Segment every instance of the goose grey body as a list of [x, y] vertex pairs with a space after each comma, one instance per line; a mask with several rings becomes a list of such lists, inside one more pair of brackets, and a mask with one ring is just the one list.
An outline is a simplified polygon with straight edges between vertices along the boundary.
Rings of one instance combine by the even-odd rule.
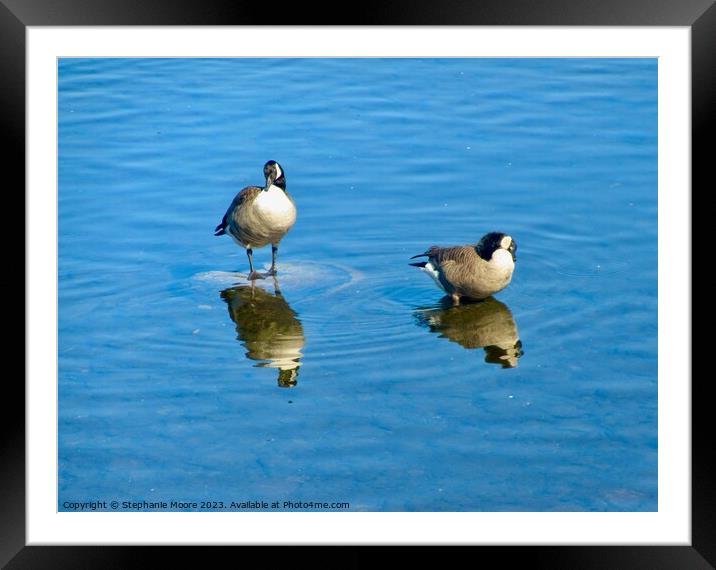
[[459, 303], [461, 297], [482, 300], [504, 289], [511, 281], [515, 265], [516, 244], [511, 236], [496, 232], [487, 233], [477, 244], [448, 247], [433, 246], [424, 253], [412, 257], [427, 257], [428, 261], [410, 264], [422, 269], [431, 276], [439, 287], [452, 297], [455, 304]]
[[272, 264], [268, 275], [276, 275], [277, 271], [276, 262], [279, 243], [296, 221], [296, 208], [293, 200], [286, 190], [286, 179], [282, 168], [276, 161], [269, 161], [263, 166], [267, 184], [262, 188], [257, 186], [246, 186], [236, 195], [220, 223], [215, 229], [215, 236], [227, 234], [240, 246], [246, 248], [250, 266], [249, 280], [264, 278], [261, 274], [254, 270], [252, 257], [253, 249], [272, 244]]

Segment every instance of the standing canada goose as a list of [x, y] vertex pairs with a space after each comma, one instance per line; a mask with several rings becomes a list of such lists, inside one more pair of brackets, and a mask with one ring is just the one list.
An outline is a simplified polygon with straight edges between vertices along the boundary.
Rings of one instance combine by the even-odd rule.
[[286, 181], [283, 169], [276, 161], [270, 160], [264, 165], [265, 187], [249, 186], [244, 188], [236, 195], [219, 225], [215, 229], [215, 236], [220, 236], [228, 233], [239, 246], [246, 248], [250, 269], [248, 280], [263, 279], [263, 275], [255, 271], [253, 263], [253, 248], [263, 247], [270, 243], [272, 247], [272, 265], [267, 275], [277, 275], [276, 261], [279, 243], [296, 221], [296, 208], [293, 200], [286, 191]]
[[439, 287], [452, 297], [454, 304], [459, 304], [461, 297], [482, 300], [505, 288], [511, 281], [516, 259], [516, 244], [512, 237], [503, 233], [492, 232], [487, 234], [475, 245], [448, 247], [433, 246], [424, 253], [410, 258], [428, 257], [428, 261], [409, 264], [422, 269], [431, 276]]

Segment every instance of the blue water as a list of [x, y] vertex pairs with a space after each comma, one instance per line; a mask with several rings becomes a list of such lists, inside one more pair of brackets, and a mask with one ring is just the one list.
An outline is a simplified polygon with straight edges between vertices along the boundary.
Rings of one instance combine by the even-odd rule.
[[[657, 59], [60, 59], [59, 64], [59, 466], [59, 510], [72, 510], [68, 502], [109, 501], [202, 502], [346, 502], [350, 511], [655, 511], [657, 507]], [[299, 221], [280, 245], [278, 278], [248, 284], [246, 253], [227, 238], [212, 233], [238, 189], [263, 182], [262, 166], [268, 158], [282, 163]], [[519, 246], [513, 283], [488, 303], [449, 308], [430, 279], [407, 263], [429, 246], [473, 243], [492, 229], [511, 234]], [[270, 247], [253, 252], [259, 268], [269, 267]]]

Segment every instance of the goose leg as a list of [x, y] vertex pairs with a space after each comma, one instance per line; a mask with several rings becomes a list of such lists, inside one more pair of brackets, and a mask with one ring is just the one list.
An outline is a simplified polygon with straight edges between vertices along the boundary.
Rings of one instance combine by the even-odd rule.
[[277, 270], [276, 266], [277, 258], [278, 246], [273, 244], [272, 245], [272, 264], [270, 269], [267, 273], [267, 275], [269, 275], [273, 276], [277, 275]]
[[251, 248], [247, 248], [247, 254], [250, 266], [250, 272], [247, 279], [252, 281], [258, 279], [264, 279], [264, 276], [258, 272], [254, 271], [253, 258], [253, 253]]
[[454, 307], [460, 304], [460, 297], [458, 294], [454, 293], [450, 295], [452, 296], [451, 297], [453, 302]]

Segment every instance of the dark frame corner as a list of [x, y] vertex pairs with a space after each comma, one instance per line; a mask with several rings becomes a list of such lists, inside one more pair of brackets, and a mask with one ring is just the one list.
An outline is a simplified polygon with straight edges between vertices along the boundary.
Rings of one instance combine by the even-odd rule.
[[[479, 2], [415, 0], [394, 0], [381, 3], [364, 2], [340, 16], [300, 3], [279, 10], [278, 20], [281, 24], [380, 25], [517, 25], [690, 26], [692, 38], [692, 188], [716, 188], [710, 164], [711, 112], [716, 100], [716, 6], [713, 0], [691, 0], [677, 3], [670, 0], [538, 0], [527, 4], [518, 0], [483, 0]], [[6, 188], [25, 187], [25, 35], [27, 26], [114, 25], [260, 25], [265, 22], [264, 9], [241, 0], [186, 0], [182, 1], [98, 0], [0, 0], [0, 77], [4, 78], [0, 95], [5, 141], [3, 157], [6, 172], [12, 173], [14, 183]], [[716, 567], [716, 494], [713, 487], [712, 423], [704, 376], [692, 379], [692, 543], [688, 546], [556, 546], [486, 547], [506, 562], [527, 562], [531, 568], [639, 568], [660, 569]], [[155, 556], [163, 561], [180, 553], [183, 562], [206, 563], [220, 547], [189, 548], [120, 546], [25, 546], [25, 433], [24, 384], [7, 374], [4, 386], [5, 406], [3, 417], [8, 424], [2, 432], [1, 458], [3, 483], [0, 487], [0, 565], [9, 569], [71, 567], [96, 568], [130, 568]], [[374, 548], [342, 547], [336, 559], [354, 566], [373, 557]], [[312, 547], [287, 547], [280, 552], [292, 561], [305, 557], [317, 560]], [[276, 560], [276, 552], [267, 555]]]

